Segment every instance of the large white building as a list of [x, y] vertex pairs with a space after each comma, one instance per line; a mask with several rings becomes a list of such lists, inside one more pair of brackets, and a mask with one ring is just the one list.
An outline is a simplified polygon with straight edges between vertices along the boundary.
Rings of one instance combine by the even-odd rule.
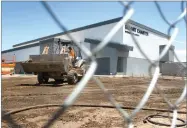
[[[134, 35], [141, 46], [143, 50], [148, 56], [150, 59], [154, 60], [158, 58], [160, 53], [164, 46], [168, 41], [169, 36], [165, 34], [146, 26], [131, 20], [128, 20], [129, 25], [125, 24], [119, 30], [113, 37], [110, 43], [100, 52], [95, 55], [99, 64], [96, 74], [111, 74], [122, 73], [126, 75], [148, 75], [148, 68], [150, 65], [149, 63], [139, 51], [134, 42], [130, 34], [130, 28]], [[19, 44], [13, 45], [13, 48], [8, 50], [2, 51], [2, 56], [6, 56], [15, 55], [17, 62], [21, 62], [29, 59], [29, 55], [35, 55], [40, 54], [43, 50], [43, 42], [48, 42], [48, 44], [53, 42], [54, 38], [58, 38], [66, 40], [70, 40], [66, 34], [70, 32], [71, 36], [83, 45], [84, 45], [91, 50], [101, 41], [116, 24], [120, 21], [121, 17], [109, 20], [78, 28], [69, 31], [56, 34], [25, 42]], [[174, 60], [172, 53], [173, 52], [169, 51], [166, 55], [162, 60], [163, 62], [170, 61]], [[174, 47], [171, 47], [171, 50], [174, 50]], [[86, 57], [82, 54], [84, 59]]]

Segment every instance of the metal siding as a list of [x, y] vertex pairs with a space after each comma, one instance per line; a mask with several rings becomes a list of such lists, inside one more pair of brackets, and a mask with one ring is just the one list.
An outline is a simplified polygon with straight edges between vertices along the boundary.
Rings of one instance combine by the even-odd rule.
[[123, 67], [123, 74], [126, 75], [127, 73], [126, 74], [127, 70], [127, 57], [124, 57], [123, 64], [124, 64]]
[[124, 58], [122, 57], [118, 57], [117, 66], [117, 72], [124, 72]]
[[100, 75], [109, 75], [110, 73], [110, 58], [109, 57], [106, 57], [102, 58], [98, 58], [96, 59], [98, 63], [98, 66], [96, 71], [95, 74]]
[[174, 62], [174, 51], [169, 50], [168, 52], [169, 54], [169, 60], [170, 62]]
[[[186, 70], [187, 72], [186, 68], [184, 73], [183, 71], [183, 67], [181, 63], [177, 62], [172, 62], [174, 63], [162, 63], [161, 66], [161, 71], [162, 75], [175, 76], [185, 76], [183, 75], [187, 74]], [[184, 63], [182, 64], [187, 65], [187, 63]]]
[[[168, 61], [167, 60], [168, 56], [167, 52], [160, 60], [162, 62]], [[159, 53], [160, 55], [163, 50], [164, 48], [161, 44], [159, 47]]]
[[[126, 74], [132, 76], [143, 76], [141, 75], [148, 76], [149, 74], [149, 68], [150, 64], [146, 59], [134, 58], [127, 58], [127, 65]], [[153, 71], [155, 70], [153, 69], [152, 68], [152, 73], [154, 73]]]
[[[83, 42], [81, 42], [81, 45], [83, 45], [88, 49], [90, 50], [91, 48], [90, 49], [91, 45], [91, 44]], [[87, 58], [87, 57], [82, 50], [81, 53], [83, 59]]]
[[[101, 51], [96, 54], [97, 59], [98, 58], [107, 57], [112, 57], [117, 56], [116, 49], [115, 48], [111, 48], [106, 46], [107, 47], [104, 47]], [[94, 44], [90, 44], [90, 49], [94, 49], [97, 45]]]
[[[122, 44], [119, 42], [115, 42], [109, 41], [107, 45], [107, 47], [115, 48], [119, 50], [124, 51], [124, 50], [127, 51], [133, 51], [133, 47], [126, 45]], [[84, 42], [85, 42], [98, 45], [100, 42], [101, 44], [101, 40], [95, 39], [85, 38]]]
[[[111, 48], [106, 46], [107, 47], [105, 47], [98, 53], [97, 53], [95, 57], [98, 58], [102, 58], [109, 57], [110, 59], [110, 73], [115, 74], [117, 73], [117, 58], [118, 58], [117, 54], [117, 50], [115, 48]], [[97, 45], [93, 44], [90, 44], [90, 49], [94, 49]]]
[[[156, 60], [159, 56], [159, 46], [162, 45], [166, 44], [168, 43], [168, 39], [157, 35], [154, 33], [147, 30], [145, 30], [142, 28], [132, 25], [130, 26], [132, 26], [148, 32], [150, 34], [147, 36], [139, 34], [139, 36], [135, 36], [136, 39], [142, 49], [148, 57], [152, 60]], [[141, 53], [139, 50], [139, 49], [134, 42], [130, 34], [126, 33], [125, 32], [125, 25], [123, 29], [124, 30], [123, 33], [123, 43], [128, 45], [133, 46], [133, 51], [130, 51], [129, 53], [129, 57], [136, 58], [140, 58], [145, 59], [145, 58]]]
[[[104, 25], [102, 26], [89, 29], [85, 30], [85, 38], [96, 39], [101, 40], [105, 39], [104, 38], [111, 30], [116, 24], [117, 23], [112, 23], [110, 24]], [[122, 37], [123, 32], [123, 28], [120, 28], [114, 35], [110, 41], [116, 42], [123, 43], [123, 35]]]
[[[163, 57], [163, 59], [162, 57], [160, 61], [165, 62], [174, 62], [174, 46], [172, 45]], [[160, 55], [163, 50], [164, 50], [165, 46], [166, 45], [160, 45], [159, 48], [159, 53]]]
[[124, 64], [120, 66], [123, 66], [121, 68], [123, 69], [121, 71], [119, 70], [118, 69], [119, 64], [118, 66], [117, 64], [117, 74], [121, 74], [126, 75], [127, 69], [127, 57], [117, 57], [122, 59], [122, 62], [120, 62]]
[[[110, 24], [104, 25], [96, 27], [83, 30], [75, 32], [70, 33], [70, 34], [73, 38], [74, 39], [79, 43], [84, 42], [85, 38], [97, 39], [101, 40], [105, 39], [104, 38], [108, 33], [116, 24], [117, 23], [112, 23]], [[117, 30], [117, 33], [112, 37], [111, 41], [122, 43], [123, 43], [123, 38], [122, 36], [123, 30], [121, 27], [118, 32]], [[56, 38], [61, 38], [67, 40], [72, 40], [66, 35], [60, 35], [55, 37]]]
[[6, 59], [11, 58], [12, 58], [13, 55], [17, 56], [16, 57], [16, 62], [25, 61], [29, 59], [29, 55], [39, 55], [40, 53], [40, 47], [38, 46], [34, 46], [36, 47], [32, 47], [24, 49], [14, 51], [5, 53], [2, 53], [2, 56], [4, 56], [8, 58]]

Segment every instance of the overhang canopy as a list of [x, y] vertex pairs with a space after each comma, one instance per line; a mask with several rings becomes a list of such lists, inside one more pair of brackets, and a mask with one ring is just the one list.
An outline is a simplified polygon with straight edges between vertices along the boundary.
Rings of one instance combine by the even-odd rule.
[[[116, 42], [110, 41], [107, 45], [107, 46], [118, 49], [124, 50], [133, 51], [133, 46], [129, 46], [124, 44], [122, 44], [118, 42]], [[85, 38], [84, 42], [95, 44], [99, 44], [101, 41], [101, 40], [86, 38]]]

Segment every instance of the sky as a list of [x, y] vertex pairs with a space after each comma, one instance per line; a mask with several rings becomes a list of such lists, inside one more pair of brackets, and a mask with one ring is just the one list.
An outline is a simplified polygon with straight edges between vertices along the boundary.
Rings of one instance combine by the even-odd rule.
[[[40, 2], [12, 2], [2, 2], [2, 50], [6, 50], [12, 48], [13, 45], [34, 39], [35, 39], [57, 33], [62, 32], [60, 28], [56, 25], [49, 15], [43, 7]], [[124, 8], [119, 2], [47, 2], [51, 7], [60, 20], [68, 29], [72, 29], [83, 26], [123, 16], [123, 12]], [[145, 25], [162, 32], [167, 33], [169, 26], [164, 22], [159, 13], [154, 3], [152, 2], [134, 2], [131, 7], [134, 8], [134, 13], [131, 19], [135, 21]], [[179, 57], [180, 61], [186, 61], [186, 25], [183, 19], [177, 26], [179, 29], [179, 34], [177, 35], [176, 42], [172, 42], [175, 46], [176, 52]], [[181, 14], [181, 2], [159, 2], [160, 5], [167, 19], [172, 22]]]

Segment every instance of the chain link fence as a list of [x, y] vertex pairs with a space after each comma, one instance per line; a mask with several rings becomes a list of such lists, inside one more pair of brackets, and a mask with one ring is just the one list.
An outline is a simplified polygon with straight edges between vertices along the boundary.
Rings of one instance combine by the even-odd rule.
[[[101, 43], [100, 43], [91, 51], [86, 47], [84, 45], [80, 45], [78, 41], [76, 41], [70, 33], [67, 33], [67, 35], [84, 53], [91, 61], [90, 66], [86, 74], [81, 80], [75, 87], [71, 94], [69, 94], [69, 95], [62, 105], [53, 115], [46, 123], [43, 127], [46, 128], [50, 127], [76, 100], [87, 84], [90, 79], [93, 79], [106, 96], [106, 97], [111, 103], [119, 112], [123, 118], [125, 123], [127, 123], [128, 127], [131, 128], [134, 126], [132, 121], [133, 119], [136, 115], [144, 106], [148, 100], [153, 91], [154, 88], [158, 89], [157, 90], [161, 95], [165, 102], [168, 106], [168, 111], [172, 111], [173, 114], [170, 127], [173, 128], [177, 127], [176, 125], [178, 112], [178, 108], [183, 100], [186, 98], [186, 89], [187, 91], [186, 77], [182, 77], [185, 82], [184, 86], [183, 91], [180, 96], [175, 102], [176, 103], [171, 103], [169, 100], [162, 92], [156, 84], [158, 80], [159, 76], [160, 69], [159, 66], [159, 61], [166, 53], [169, 49], [172, 43], [175, 39], [177, 35], [179, 30], [177, 27], [178, 23], [183, 21], [187, 22], [186, 19], [186, 12], [185, 3], [183, 0], [181, 3], [181, 13], [175, 21], [168, 21], [165, 16], [158, 2], [155, 2], [155, 6], [160, 14], [163, 20], [168, 26], [168, 35], [171, 37], [168, 39], [168, 43], [156, 61], [151, 60], [143, 50], [133, 34], [131, 34], [132, 40], [133, 38], [134, 43], [138, 48], [141, 54], [148, 60], [150, 64], [149, 69], [150, 74], [152, 79], [143, 97], [135, 108], [130, 114], [126, 111], [117, 103], [113, 97], [107, 90], [105, 86], [98, 78], [93, 76], [96, 70], [98, 65], [94, 56], [97, 53], [103, 49], [108, 43], [119, 29], [131, 18], [134, 13], [135, 9], [130, 6], [134, 3], [132, 2], [119, 2], [123, 7], [124, 5], [123, 15], [122, 19], [112, 28], [104, 38]], [[53, 11], [47, 3], [48, 2], [41, 2], [41, 3], [46, 10], [62, 31], [67, 31], [67, 29], [65, 25], [61, 23]], [[8, 112], [6, 114], [3, 110], [2, 115], [2, 119], [7, 121], [10, 127], [21, 127], [20, 125], [15, 123], [15, 122], [11, 117], [12, 113]], [[174, 55], [177, 61], [181, 63], [181, 68], [180, 66], [181, 71], [185, 71], [186, 70], [186, 66], [182, 63], [180, 61], [177, 56], [175, 52], [174, 51]], [[153, 75], [152, 76], [151, 69], [154, 68], [155, 70]], [[182, 122], [185, 123], [187, 122]]]

